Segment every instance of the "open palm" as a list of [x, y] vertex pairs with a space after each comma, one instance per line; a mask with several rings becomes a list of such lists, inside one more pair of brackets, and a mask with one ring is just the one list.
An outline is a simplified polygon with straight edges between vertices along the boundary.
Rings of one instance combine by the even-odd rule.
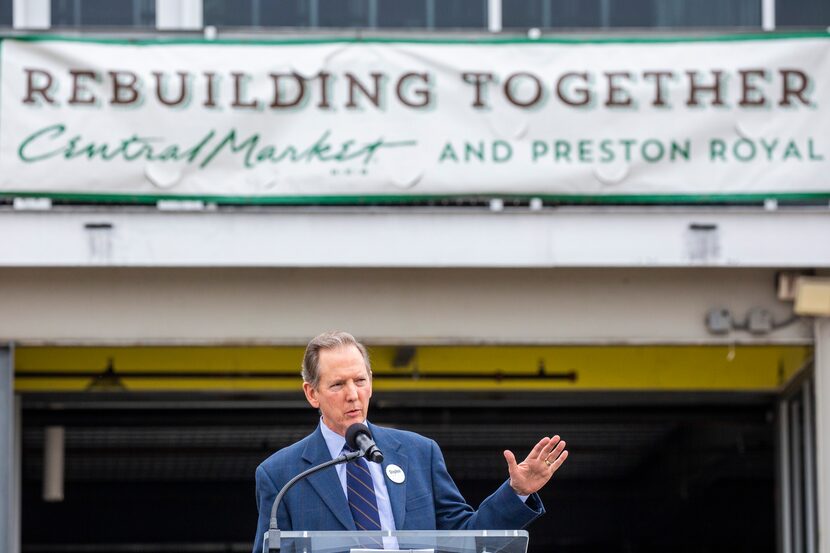
[[546, 484], [568, 457], [568, 452], [565, 448], [566, 444], [557, 434], [551, 438], [547, 437], [542, 438], [533, 448], [523, 462], [517, 463], [515, 456], [510, 450], [504, 450], [504, 456], [507, 462], [510, 478], [510, 485], [519, 495], [529, 495], [536, 492]]

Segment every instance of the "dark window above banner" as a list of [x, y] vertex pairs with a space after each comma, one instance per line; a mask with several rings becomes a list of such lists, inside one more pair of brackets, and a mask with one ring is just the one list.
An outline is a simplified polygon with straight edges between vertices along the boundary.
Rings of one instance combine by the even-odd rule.
[[826, 0], [779, 0], [776, 4], [776, 25], [779, 27], [800, 27], [811, 28], [819, 27], [824, 28], [830, 26], [830, 1]]
[[11, 27], [13, 22], [12, 15], [12, 0], [0, 0], [0, 27]]
[[[529, 29], [599, 31], [609, 29], [697, 30], [718, 29], [823, 29], [830, 25], [830, 0], [648, 0], [502, 0], [498, 4], [485, 0], [195, 0], [195, 4], [187, 2], [196, 19], [184, 27], [192, 30], [202, 25], [222, 28], [255, 29], [287, 28], [300, 29], [404, 29], [424, 31], [452, 31], [456, 30], [524, 32]], [[153, 29], [156, 25], [156, 0], [50, 0], [46, 4], [20, 2], [26, 7], [22, 27], [35, 16], [37, 29], [41, 27], [41, 15], [53, 28], [130, 29]], [[0, 28], [13, 26], [13, 0], [0, 0]]]
[[384, 28], [430, 28], [434, 27], [434, 2], [429, 2], [426, 0], [415, 0], [407, 2], [382, 2], [378, 3], [378, 26]]
[[156, 17], [155, 0], [51, 0], [51, 19], [53, 27], [154, 27]]
[[487, 4], [486, 0], [443, 0], [436, 2], [435, 11], [436, 28], [486, 28], [487, 24]]
[[761, 27], [761, 0], [539, 0], [502, 0], [502, 21], [504, 29], [537, 28], [691, 28], [722, 27]]
[[220, 27], [317, 27], [319, 19], [318, 3], [305, 0], [287, 0], [279, 2], [263, 2], [259, 0], [240, 0], [231, 2], [224, 0], [205, 0], [203, 10], [205, 24]]
[[400, 28], [423, 29], [483, 29], [487, 27], [487, 0], [290, 0], [275, 2], [260, 0], [204, 0], [204, 24], [220, 27], [288, 27], [311, 28]]
[[368, 27], [373, 26], [370, 20], [369, 7], [369, 0], [317, 0], [320, 27]]

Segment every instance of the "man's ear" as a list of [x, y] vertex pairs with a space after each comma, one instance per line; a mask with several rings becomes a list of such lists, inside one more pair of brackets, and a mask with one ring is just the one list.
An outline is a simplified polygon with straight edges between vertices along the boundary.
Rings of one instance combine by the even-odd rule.
[[317, 392], [315, 388], [308, 382], [303, 382], [303, 390], [305, 394], [306, 398], [310, 405], [316, 409], [319, 409], [320, 404], [317, 398]]

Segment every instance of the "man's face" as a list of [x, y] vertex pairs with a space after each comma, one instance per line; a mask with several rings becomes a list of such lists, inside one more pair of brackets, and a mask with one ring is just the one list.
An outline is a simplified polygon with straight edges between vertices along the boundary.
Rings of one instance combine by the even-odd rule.
[[323, 422], [333, 431], [344, 436], [347, 428], [352, 424], [364, 421], [367, 416], [369, 400], [372, 394], [372, 383], [360, 351], [353, 345], [332, 349], [321, 350], [319, 356], [319, 381], [316, 389], [308, 383], [302, 384], [307, 399], [310, 404], [321, 411]]

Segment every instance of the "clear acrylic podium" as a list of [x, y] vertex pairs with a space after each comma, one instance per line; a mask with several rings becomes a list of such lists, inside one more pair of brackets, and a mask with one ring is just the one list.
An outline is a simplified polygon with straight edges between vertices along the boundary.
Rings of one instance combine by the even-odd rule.
[[372, 532], [354, 531], [281, 532], [280, 553], [362, 553], [370, 550], [375, 551], [381, 550], [420, 553], [526, 553], [529, 536], [525, 530], [476, 530], [474, 531], [376, 531]]

